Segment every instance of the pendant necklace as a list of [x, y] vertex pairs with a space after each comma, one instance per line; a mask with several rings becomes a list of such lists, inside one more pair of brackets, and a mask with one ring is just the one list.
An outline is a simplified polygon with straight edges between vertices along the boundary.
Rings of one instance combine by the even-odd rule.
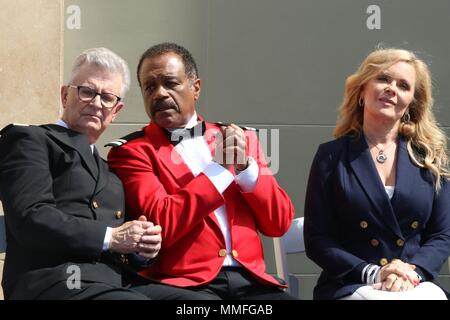
[[375, 146], [378, 151], [378, 155], [376, 157], [376, 161], [381, 164], [385, 163], [388, 158], [387, 154], [384, 152], [387, 151], [393, 145], [396, 140], [396, 139], [383, 149], [378, 147], [379, 146], [375, 144], [370, 140], [366, 137], [367, 141], [373, 145], [374, 146]]

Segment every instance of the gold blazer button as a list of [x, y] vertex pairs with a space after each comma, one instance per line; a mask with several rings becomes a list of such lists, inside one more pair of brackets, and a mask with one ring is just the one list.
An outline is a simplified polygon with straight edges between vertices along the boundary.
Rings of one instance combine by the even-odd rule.
[[367, 221], [364, 221], [364, 220], [360, 222], [360, 226], [362, 229], [366, 229], [368, 226], [368, 225]]
[[411, 224], [411, 228], [413, 229], [417, 229], [419, 225], [419, 222], [417, 221], [413, 221]]
[[220, 257], [222, 257], [226, 256], [227, 252], [226, 249], [220, 249], [218, 254], [219, 254]]

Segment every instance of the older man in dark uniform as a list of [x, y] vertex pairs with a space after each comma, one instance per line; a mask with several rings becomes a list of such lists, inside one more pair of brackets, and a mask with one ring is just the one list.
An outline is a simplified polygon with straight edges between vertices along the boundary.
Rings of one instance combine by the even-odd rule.
[[0, 195], [5, 211], [7, 243], [3, 285], [6, 299], [147, 299], [144, 295], [134, 290], [122, 286], [122, 273], [128, 254], [132, 253], [144, 260], [154, 258], [159, 251], [161, 240], [161, 228], [141, 217], [137, 220], [124, 223], [124, 197], [122, 183], [109, 169], [105, 161], [101, 159], [94, 145], [100, 135], [123, 108], [122, 98], [129, 86], [129, 70], [125, 61], [108, 49], [98, 48], [85, 51], [76, 59], [69, 84], [61, 87], [63, 114], [56, 124], [36, 126], [9, 125], [0, 132]]

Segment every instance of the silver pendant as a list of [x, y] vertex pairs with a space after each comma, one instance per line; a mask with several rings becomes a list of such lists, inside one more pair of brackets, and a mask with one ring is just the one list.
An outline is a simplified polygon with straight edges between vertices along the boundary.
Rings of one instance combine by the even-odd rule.
[[382, 151], [380, 150], [377, 156], [376, 157], [377, 162], [381, 163], [381, 164], [385, 162], [387, 159], [387, 158], [386, 154]]

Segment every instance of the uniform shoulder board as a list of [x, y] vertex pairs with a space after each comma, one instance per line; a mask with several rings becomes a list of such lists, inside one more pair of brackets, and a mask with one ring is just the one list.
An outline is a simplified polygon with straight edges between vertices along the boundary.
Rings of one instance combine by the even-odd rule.
[[119, 138], [116, 139], [104, 145], [106, 147], [110, 146], [111, 147], [117, 147], [121, 146], [134, 139], [144, 136], [144, 132], [143, 130], [139, 130], [134, 132], [133, 132], [123, 137]]
[[6, 126], [2, 129], [0, 131], [0, 136], [9, 129], [15, 126], [31, 126], [27, 124], [16, 123], [12, 123]]

